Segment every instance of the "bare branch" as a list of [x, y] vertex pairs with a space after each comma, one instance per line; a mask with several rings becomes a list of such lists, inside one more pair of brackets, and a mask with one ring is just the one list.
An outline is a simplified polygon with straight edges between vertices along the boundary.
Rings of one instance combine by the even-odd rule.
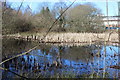
[[20, 9], [21, 8], [24, 1], [24, 0], [21, 2], [21, 4], [17, 12], [17, 15], [19, 13]]
[[74, 0], [71, 5], [68, 5], [70, 6], [66, 8], [61, 14], [53, 23], [48, 30], [44, 36], [43, 39], [40, 40], [46, 39], [45, 38], [53, 27], [55, 23], [59, 20], [64, 13], [74, 4], [76, 0]]

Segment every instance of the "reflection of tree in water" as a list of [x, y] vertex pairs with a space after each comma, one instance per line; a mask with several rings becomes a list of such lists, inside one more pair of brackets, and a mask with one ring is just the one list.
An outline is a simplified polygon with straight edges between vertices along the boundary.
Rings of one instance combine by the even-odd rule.
[[40, 46], [36, 49], [40, 49], [42, 53], [48, 55], [50, 51], [51, 45], [40, 44]]
[[62, 50], [65, 48], [62, 46], [58, 46], [48, 45], [44, 45], [44, 48], [43, 45], [41, 49], [40, 47], [41, 52], [46, 54], [46, 55], [50, 54], [52, 57], [52, 63], [57, 65], [61, 65], [62, 64], [61, 61], [62, 56], [61, 58], [62, 52]]
[[70, 60], [77, 61], [81, 60], [86, 62], [88, 60], [92, 60], [93, 58], [93, 56], [92, 55], [94, 50], [95, 50], [99, 51], [97, 50], [102, 48], [95, 45], [88, 46], [90, 45], [84, 46], [75, 47], [77, 46], [70, 47], [64, 46], [55, 46], [51, 45], [47, 46], [49, 45], [44, 45], [44, 46], [43, 48], [43, 44], [41, 48], [40, 48], [43, 54], [44, 53], [48, 53], [53, 56], [53, 61], [57, 61], [61, 62], [61, 59], [66, 59]]
[[[61, 59], [66, 59], [70, 60], [77, 61], [81, 60], [86, 61], [86, 59], [92, 59], [91, 53], [94, 53], [91, 51], [96, 50], [96, 48], [100, 49], [100, 47], [98, 48], [99, 47], [95, 45], [87, 46], [81, 46], [77, 47], [73, 46], [74, 47], [60, 46], [56, 46], [43, 44], [39, 44], [41, 45], [36, 49], [40, 49], [42, 53], [42, 54], [47, 55], [49, 54], [53, 56], [53, 60], [58, 61], [59, 61], [60, 63]], [[3, 44], [1, 45], [3, 45], [2, 49], [3, 47], [3, 51], [2, 55], [3, 53], [3, 58], [6, 56], [8, 56], [12, 54], [19, 53], [21, 52], [29, 49], [35, 45], [36, 45], [36, 43], [29, 41], [20, 40], [10, 39], [3, 38]]]
[[[87, 70], [94, 68], [94, 66], [97, 63], [93, 64], [94, 62], [95, 57], [91, 55], [93, 54], [97, 54], [95, 53], [103, 48], [103, 46], [102, 45], [98, 45], [92, 44], [94, 45], [78, 46], [74, 46], [70, 47], [66, 46], [59, 46], [44, 44], [40, 44], [40, 46], [38, 47], [29, 54], [27, 54], [23, 56], [16, 58], [13, 59], [8, 62], [4, 63], [3, 67], [10, 69], [15, 69], [16, 71], [20, 71], [19, 75], [20, 74], [29, 74], [28, 78], [29, 77], [32, 77], [37, 74], [39, 74], [36, 72], [40, 72], [38, 73], [46, 75], [47, 72], [50, 75], [52, 75], [51, 72], [54, 72], [54, 74], [68, 69], [68, 70], [73, 71], [72, 69], [78, 69], [82, 72], [81, 70], [83, 69]], [[21, 40], [7, 39], [3, 39], [3, 56], [5, 55], [9, 55], [9, 54], [14, 56], [13, 52], [14, 53], [19, 53], [26, 50], [26, 49], [30, 49], [32, 46], [36, 45], [35, 43]], [[69, 61], [68, 64], [65, 60]], [[98, 62], [97, 65], [99, 66]], [[58, 74], [60, 75], [62, 73]], [[87, 72], [90, 73], [89, 71]], [[6, 77], [5, 75], [4, 77]]]
[[14, 56], [15, 54], [20, 53], [29, 49], [33, 47], [34, 45], [34, 43], [30, 41], [29, 42], [27, 41], [21, 40], [17, 40], [10, 38], [11, 39], [3, 38], [2, 43], [2, 51], [3, 59], [6, 55], [6, 57], [10, 56]]
[[[81, 46], [77, 47], [73, 46], [74, 47], [60, 46], [48, 45], [44, 44], [40, 44], [40, 46], [36, 49], [40, 49], [42, 53], [42, 55], [43, 53], [45, 58], [47, 56], [45, 55], [51, 54], [49, 55], [53, 56], [53, 61], [57, 61], [60, 65], [61, 63], [61, 59], [66, 59], [76, 61], [82, 60], [83, 61], [87, 61], [86, 59], [92, 60], [93, 56], [92, 58], [91, 53], [94, 53], [91, 51], [95, 50], [97, 50], [95, 49], [99, 47], [95, 45], [87, 46]], [[19, 53], [21, 52], [29, 49], [36, 44], [36, 43], [28, 41], [20, 40], [11, 39], [7, 39], [3, 38], [3, 58], [6, 56], [8, 56], [12, 54]], [[101, 48], [100, 46], [99, 49]]]
[[88, 54], [92, 52], [88, 49], [90, 48], [84, 48], [84, 46], [79, 46], [81, 47], [75, 47], [63, 48], [66, 50], [62, 50], [62, 55], [63, 53], [62, 58], [70, 60], [77, 61], [81, 60], [86, 61], [86, 57], [88, 59], [92, 57], [90, 56], [92, 55]]

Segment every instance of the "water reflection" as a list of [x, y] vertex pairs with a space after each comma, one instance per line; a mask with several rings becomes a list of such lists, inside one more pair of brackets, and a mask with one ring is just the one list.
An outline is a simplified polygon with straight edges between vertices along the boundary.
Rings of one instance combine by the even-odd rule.
[[[101, 77], [104, 72], [108, 74], [109, 75], [105, 77], [109, 77], [111, 78], [115, 77], [119, 77], [118, 76], [119, 69], [115, 69], [114, 67], [109, 67], [111, 66], [118, 65], [118, 58], [119, 56], [118, 51], [118, 47], [116, 46], [108, 46], [104, 47], [103, 45], [90, 45], [75, 47], [61, 46], [49, 45], [41, 44], [39, 47], [26, 55], [16, 58], [13, 59], [3, 64], [3, 68], [4, 67], [21, 75], [31, 78], [36, 78], [43, 77], [41, 78], [48, 77], [54, 77], [57, 73], [57, 77], [63, 77], [67, 75], [69, 74], [67, 73], [71, 73], [71, 75], [76, 75], [73, 77], [83, 77], [80, 75], [84, 75], [89, 76], [94, 73]], [[11, 39], [7, 39], [7, 41], [5, 40], [3, 40], [3, 60], [15, 55], [15, 53], [19, 53], [23, 52], [27, 49], [29, 49], [36, 44], [36, 43], [18, 40]], [[5, 71], [3, 71], [3, 78], [17, 77], [17, 76], [9, 72]], [[106, 49], [106, 53], [104, 53], [105, 47]]]

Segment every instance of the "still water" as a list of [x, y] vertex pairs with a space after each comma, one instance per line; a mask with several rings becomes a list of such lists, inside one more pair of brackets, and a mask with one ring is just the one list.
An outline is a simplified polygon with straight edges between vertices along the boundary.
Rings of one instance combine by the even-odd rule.
[[[27, 54], [11, 60], [3, 64], [2, 67], [9, 69], [9, 71], [6, 71], [2, 70], [3, 78], [3, 80], [9, 79], [12, 78], [21, 78], [15, 74], [13, 74], [16, 73], [22, 76], [29, 78], [87, 78], [104, 78], [102, 77], [109, 78], [118, 78], [120, 69], [119, 64], [119, 51], [118, 51], [120, 47], [119, 46], [107, 45], [106, 47], [102, 44], [101, 43], [91, 44], [76, 46], [63, 45], [47, 44], [42, 44], [38, 43], [41, 45]], [[6, 59], [22, 53], [28, 50], [38, 44], [37, 42], [20, 40], [3, 38], [3, 48], [2, 55], [3, 53], [2, 59], [4, 60]], [[14, 73], [12, 73], [10, 71], [11, 71]]]

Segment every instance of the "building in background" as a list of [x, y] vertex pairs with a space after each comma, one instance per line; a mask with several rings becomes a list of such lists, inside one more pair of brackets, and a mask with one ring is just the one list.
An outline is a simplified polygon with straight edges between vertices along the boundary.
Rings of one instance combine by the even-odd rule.
[[[108, 28], [116, 27], [119, 27], [120, 29], [120, 0], [118, 3], [118, 15], [116, 16], [103, 16], [104, 25]], [[116, 28], [112, 28], [114, 29]]]
[[[108, 16], [108, 18], [103, 18], [104, 24], [106, 27], [120, 27], [120, 25], [118, 25], [118, 20], [119, 22], [118, 17], [119, 16]], [[108, 23], [109, 23], [109, 24], [108, 25]]]

